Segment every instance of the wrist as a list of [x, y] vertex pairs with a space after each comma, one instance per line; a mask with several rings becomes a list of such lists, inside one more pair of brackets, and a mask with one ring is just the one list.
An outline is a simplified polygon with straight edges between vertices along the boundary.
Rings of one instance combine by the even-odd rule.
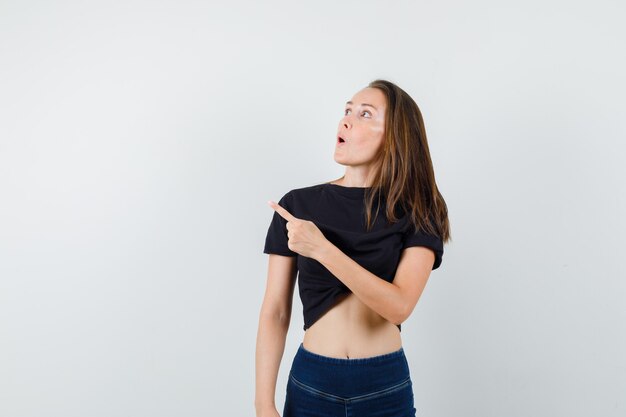
[[271, 410], [276, 409], [276, 406], [274, 402], [268, 401], [267, 402], [259, 403], [255, 403], [255, 408], [257, 412], [257, 413], [261, 411], [267, 410]]
[[323, 263], [332, 253], [335, 249], [337, 249], [335, 245], [333, 245], [330, 241], [326, 240], [322, 246], [320, 248], [315, 258], [318, 262]]

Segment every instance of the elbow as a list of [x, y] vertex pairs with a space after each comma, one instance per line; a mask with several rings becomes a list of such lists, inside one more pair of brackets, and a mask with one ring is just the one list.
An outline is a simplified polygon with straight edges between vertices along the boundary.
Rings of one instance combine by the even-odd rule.
[[395, 316], [392, 318], [391, 322], [396, 325], [401, 325], [407, 319], [410, 314], [410, 312], [406, 307], [402, 307], [397, 309]]
[[417, 303], [407, 302], [401, 302], [396, 310], [396, 314], [392, 321], [394, 324], [399, 325], [406, 321], [412, 313]]
[[261, 311], [260, 316], [260, 320], [273, 325], [277, 325], [281, 327], [288, 328], [290, 324], [292, 311], [290, 304], [286, 305], [266, 305], [264, 304]]
[[260, 317], [260, 326], [265, 327], [269, 327], [282, 330], [281, 331], [287, 332], [289, 328], [290, 324], [290, 315], [286, 314], [262, 314]]

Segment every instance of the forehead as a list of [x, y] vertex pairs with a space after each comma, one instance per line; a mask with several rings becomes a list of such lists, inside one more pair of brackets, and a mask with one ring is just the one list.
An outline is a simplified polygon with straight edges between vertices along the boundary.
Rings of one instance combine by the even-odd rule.
[[386, 100], [383, 92], [376, 88], [367, 87], [355, 93], [351, 100], [354, 105], [359, 105], [363, 103], [368, 103], [374, 105], [376, 108], [381, 109], [385, 107]]

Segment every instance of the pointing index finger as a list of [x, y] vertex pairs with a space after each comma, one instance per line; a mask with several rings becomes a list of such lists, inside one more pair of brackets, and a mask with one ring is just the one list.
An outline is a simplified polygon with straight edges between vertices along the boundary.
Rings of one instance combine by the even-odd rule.
[[288, 221], [292, 221], [298, 219], [290, 213], [284, 208], [278, 204], [270, 200], [268, 203], [279, 215]]

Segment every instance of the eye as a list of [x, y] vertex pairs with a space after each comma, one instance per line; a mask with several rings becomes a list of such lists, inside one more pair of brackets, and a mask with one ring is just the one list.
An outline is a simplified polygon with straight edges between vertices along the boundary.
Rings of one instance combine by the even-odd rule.
[[[367, 114], [369, 115], [368, 118], [371, 118], [371, 112], [370, 112], [366, 110], [365, 110], [361, 112], [361, 116], [365, 115], [363, 114]], [[344, 114], [345, 115], [347, 115], [348, 111], [352, 111], [349, 109], [345, 109]]]

